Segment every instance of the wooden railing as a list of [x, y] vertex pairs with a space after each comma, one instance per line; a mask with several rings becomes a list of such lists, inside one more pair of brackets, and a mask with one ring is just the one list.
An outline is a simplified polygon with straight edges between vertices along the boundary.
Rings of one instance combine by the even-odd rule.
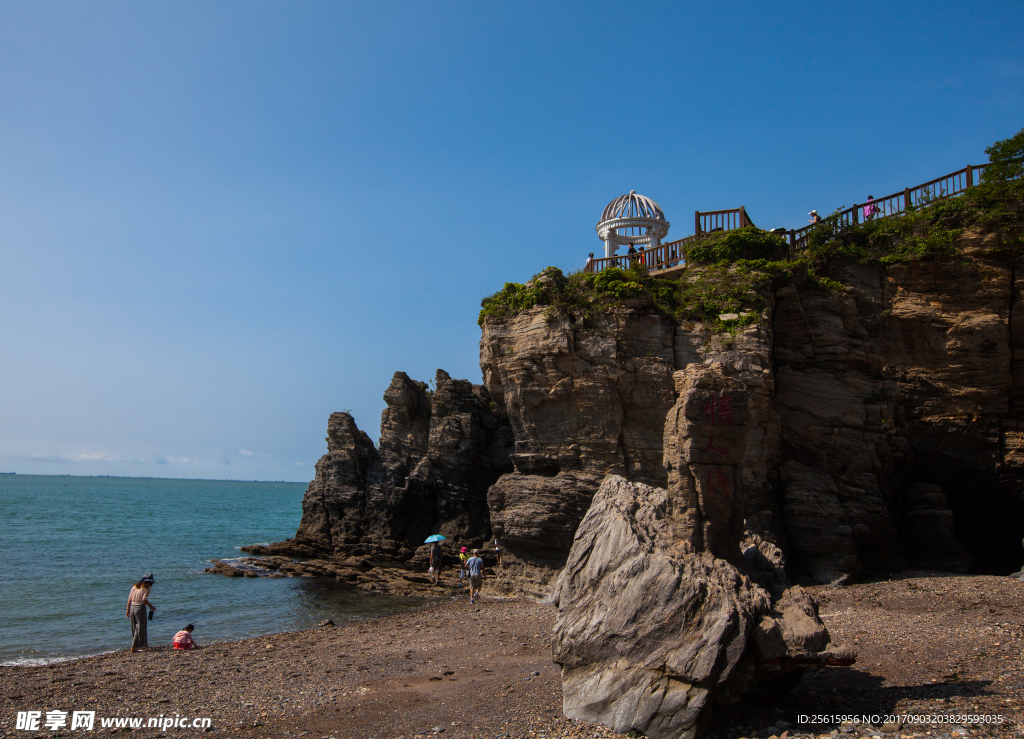
[[740, 206], [739, 208], [717, 211], [703, 212], [695, 211], [695, 235], [705, 234], [715, 232], [736, 230], [745, 227], [754, 225], [748, 216], [744, 207]]
[[[901, 215], [934, 200], [961, 195], [980, 181], [981, 174], [988, 165], [969, 165], [962, 169], [927, 182], [881, 198], [874, 199], [868, 203], [855, 204], [826, 218], [836, 219], [837, 225], [848, 227], [870, 220]], [[806, 246], [810, 233], [818, 224], [813, 223], [798, 229], [791, 230], [783, 234], [788, 240], [791, 252], [803, 250]]]
[[[869, 220], [901, 215], [934, 200], [960, 195], [978, 183], [987, 164], [973, 165], [914, 187], [865, 203], [857, 204], [827, 217], [847, 227]], [[643, 264], [650, 271], [685, 265], [685, 245], [714, 232], [730, 231], [754, 225], [743, 206], [733, 209], [695, 213], [695, 234], [654, 248], [639, 250], [636, 254], [593, 259], [584, 268], [584, 272], [595, 273], [612, 266], [626, 268], [633, 264]], [[788, 242], [791, 255], [805, 248], [811, 231], [820, 224], [809, 224], [803, 228], [778, 231]]]

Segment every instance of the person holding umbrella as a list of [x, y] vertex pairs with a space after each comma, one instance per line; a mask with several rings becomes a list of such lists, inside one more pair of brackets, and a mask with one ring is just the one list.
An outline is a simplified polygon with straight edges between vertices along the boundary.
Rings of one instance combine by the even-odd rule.
[[425, 543], [433, 543], [430, 552], [430, 566], [429, 571], [433, 582], [436, 586], [440, 584], [439, 578], [443, 554], [440, 542], [447, 538], [441, 535], [432, 535], [426, 539]]

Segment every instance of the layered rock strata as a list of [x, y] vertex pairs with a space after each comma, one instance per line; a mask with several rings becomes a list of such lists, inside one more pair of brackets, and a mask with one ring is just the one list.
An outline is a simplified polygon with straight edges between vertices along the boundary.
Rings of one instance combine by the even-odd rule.
[[[947, 569], [1003, 572], [1016, 565], [1024, 511], [1020, 472], [1021, 374], [1016, 356], [1021, 350], [1020, 264], [1013, 249], [998, 249], [999, 234], [967, 234], [959, 245], [969, 258], [885, 265], [832, 264], [830, 276], [847, 286], [843, 292], [827, 291], [802, 278], [777, 288], [774, 321], [775, 408], [782, 420], [783, 440], [780, 493], [791, 560], [801, 572], [823, 581], [853, 571], [885, 572], [930, 563]], [[940, 486], [944, 495], [923, 496], [913, 492], [918, 484]], [[943, 558], [916, 556], [923, 549], [944, 548]], [[943, 524], [930, 534], [920, 528], [926, 518]]]
[[514, 471], [500, 479], [488, 496], [493, 531], [511, 551], [527, 560], [559, 567], [564, 563], [575, 530], [603, 477], [609, 473], [657, 486], [665, 486], [669, 477], [663, 463], [664, 421], [676, 398], [674, 372], [691, 364], [718, 361], [748, 367], [757, 372], [770, 369], [770, 328], [752, 325], [737, 336], [711, 337], [700, 325], [681, 326], [651, 307], [650, 301], [634, 299], [625, 306], [596, 315], [586, 326], [550, 315], [545, 308], [535, 308], [505, 322], [485, 321], [480, 346], [480, 361], [485, 385], [493, 397], [502, 403], [515, 434]]

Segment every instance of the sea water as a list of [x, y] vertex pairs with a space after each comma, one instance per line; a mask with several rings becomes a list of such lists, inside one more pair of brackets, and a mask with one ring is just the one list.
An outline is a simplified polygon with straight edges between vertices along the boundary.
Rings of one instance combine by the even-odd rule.
[[391, 597], [350, 590], [326, 578], [233, 578], [203, 573], [211, 560], [239, 558], [242, 545], [277, 541], [293, 536], [301, 517], [302, 483], [15, 475], [0, 475], [0, 663], [23, 663], [95, 654], [128, 647], [132, 636], [125, 612], [130, 586], [149, 571], [156, 577], [149, 601], [158, 608], [148, 626], [149, 646], [169, 646], [174, 634], [190, 622], [195, 625], [194, 637], [200, 644], [310, 627], [327, 618], [336, 622], [363, 619], [423, 605], [423, 599]]

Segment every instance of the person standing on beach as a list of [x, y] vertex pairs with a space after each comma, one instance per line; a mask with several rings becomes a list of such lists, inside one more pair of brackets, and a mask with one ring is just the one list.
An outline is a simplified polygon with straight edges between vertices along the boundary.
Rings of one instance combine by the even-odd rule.
[[442, 557], [442, 549], [439, 542], [434, 542], [434, 543], [430, 551], [430, 564], [432, 580], [435, 585], [440, 585], [439, 579]]
[[462, 547], [459, 556], [460, 561], [459, 566], [460, 567], [459, 580], [460, 587], [467, 573], [466, 570], [466, 564], [469, 558], [468, 547]]
[[474, 603], [480, 592], [484, 570], [484, 565], [483, 560], [478, 556], [480, 551], [473, 549], [472, 556], [467, 562], [466, 567], [469, 573], [470, 583], [470, 602]]
[[155, 580], [152, 573], [146, 573], [138, 582], [134, 584], [129, 594], [126, 610], [126, 617], [130, 619], [132, 631], [132, 639], [130, 653], [134, 653], [143, 648], [148, 648], [146, 607], [156, 611], [155, 607], [149, 602], [148, 597]]
[[501, 557], [499, 541], [496, 535], [493, 540], [493, 546], [495, 553], [496, 561], [496, 565], [501, 566]]

